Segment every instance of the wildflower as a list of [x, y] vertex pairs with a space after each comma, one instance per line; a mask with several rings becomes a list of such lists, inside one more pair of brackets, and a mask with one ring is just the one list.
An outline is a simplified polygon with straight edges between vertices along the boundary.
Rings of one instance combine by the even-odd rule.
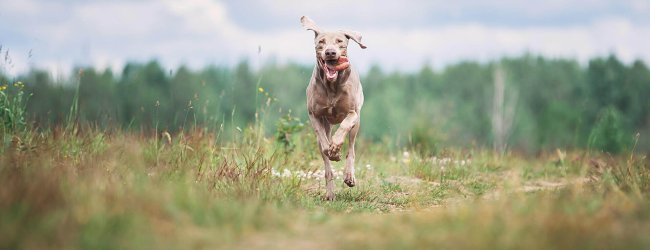
[[291, 171], [285, 168], [283, 170], [282, 177], [291, 177], [292, 173], [291, 175]]
[[271, 171], [272, 172], [272, 176], [277, 177], [281, 177], [281, 175], [277, 170], [273, 168]]
[[264, 93], [264, 89], [261, 87], [259, 87], [258, 90], [260, 93]]
[[0, 87], [0, 91], [3, 91], [7, 89], [7, 85], [6, 84], [1, 86]]

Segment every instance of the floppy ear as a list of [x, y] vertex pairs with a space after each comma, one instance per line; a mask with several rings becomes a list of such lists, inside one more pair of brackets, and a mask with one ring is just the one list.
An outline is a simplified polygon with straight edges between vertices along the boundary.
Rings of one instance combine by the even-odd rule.
[[305, 29], [314, 31], [316, 37], [321, 32], [320, 28], [315, 24], [315, 22], [308, 17], [306, 16], [302, 16], [300, 20], [302, 25]]
[[347, 38], [352, 40], [359, 44], [359, 45], [362, 49], [366, 49], [367, 47], [366, 45], [361, 42], [362, 37], [361, 33], [354, 31], [343, 30], [340, 32], [344, 33]]

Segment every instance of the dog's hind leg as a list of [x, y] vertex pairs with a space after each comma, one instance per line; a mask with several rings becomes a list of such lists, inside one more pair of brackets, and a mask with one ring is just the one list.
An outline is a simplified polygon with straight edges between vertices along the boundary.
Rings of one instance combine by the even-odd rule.
[[348, 141], [349, 143], [348, 149], [348, 153], [346, 159], [345, 172], [345, 176], [344, 183], [349, 187], [353, 187], [356, 185], [355, 172], [354, 163], [355, 165], [355, 141], [360, 128], [360, 121], [357, 121], [355, 125], [350, 129]]

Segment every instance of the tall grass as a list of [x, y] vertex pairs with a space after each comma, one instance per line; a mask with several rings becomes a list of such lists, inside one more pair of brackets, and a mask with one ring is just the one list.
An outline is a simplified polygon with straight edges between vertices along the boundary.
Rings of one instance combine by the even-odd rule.
[[[297, 148], [285, 156], [281, 146], [269, 139], [255, 145], [257, 128], [243, 129], [239, 141], [214, 143], [214, 135], [197, 130], [174, 134], [169, 142], [140, 134], [118, 132], [110, 133], [85, 127], [78, 133], [39, 132], [31, 134], [29, 150], [7, 150], [0, 158], [0, 247], [13, 249], [72, 248], [282, 248], [296, 246], [347, 248], [564, 248], [646, 248], [650, 245], [645, 234], [650, 228], [647, 180], [649, 172], [645, 156], [587, 156], [583, 152], [568, 153], [565, 166], [570, 171], [556, 171], [555, 156], [551, 155], [533, 159], [515, 156], [495, 156], [489, 152], [475, 151], [468, 164], [467, 152], [449, 150], [435, 159], [412, 152], [392, 152], [384, 146], [361, 141], [357, 170], [360, 186], [350, 189], [337, 184], [338, 200], [333, 202], [322, 201], [323, 180], [300, 177], [296, 173], [320, 171], [320, 160], [307, 145], [314, 144], [308, 131], [294, 135]], [[286, 168], [289, 173], [280, 177], [273, 174]], [[321, 235], [338, 235], [335, 241]], [[425, 168], [430, 168], [431, 175], [422, 174]]]

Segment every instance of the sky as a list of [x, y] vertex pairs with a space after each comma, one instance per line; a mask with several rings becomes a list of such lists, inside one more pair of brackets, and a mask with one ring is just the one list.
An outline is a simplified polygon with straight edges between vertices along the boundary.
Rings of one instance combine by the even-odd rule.
[[0, 0], [0, 60], [0, 69], [11, 75], [21, 74], [32, 68], [46, 69], [55, 74], [67, 74], [76, 66], [94, 66], [101, 69], [110, 68], [119, 73], [126, 62], [146, 62], [155, 58], [171, 70], [183, 64], [197, 70], [210, 64], [230, 66], [247, 59], [254, 67], [268, 62], [314, 64], [313, 32], [302, 29], [299, 19], [306, 14], [325, 30], [349, 29], [360, 32], [368, 48], [364, 50], [350, 42], [349, 59], [362, 72], [377, 64], [386, 70], [415, 71], [426, 65], [439, 69], [464, 60], [485, 62], [505, 56], [516, 56], [528, 53], [550, 57], [573, 58], [584, 64], [594, 57], [614, 54], [627, 63], [639, 59], [650, 63], [650, 0], [557, 0], [535, 1], [499, 0], [474, 1], [470, 0], [445, 1], [439, 0], [410, 1], [364, 0], [302, 1], [274, 0], [227, 1], [209, 0]]

